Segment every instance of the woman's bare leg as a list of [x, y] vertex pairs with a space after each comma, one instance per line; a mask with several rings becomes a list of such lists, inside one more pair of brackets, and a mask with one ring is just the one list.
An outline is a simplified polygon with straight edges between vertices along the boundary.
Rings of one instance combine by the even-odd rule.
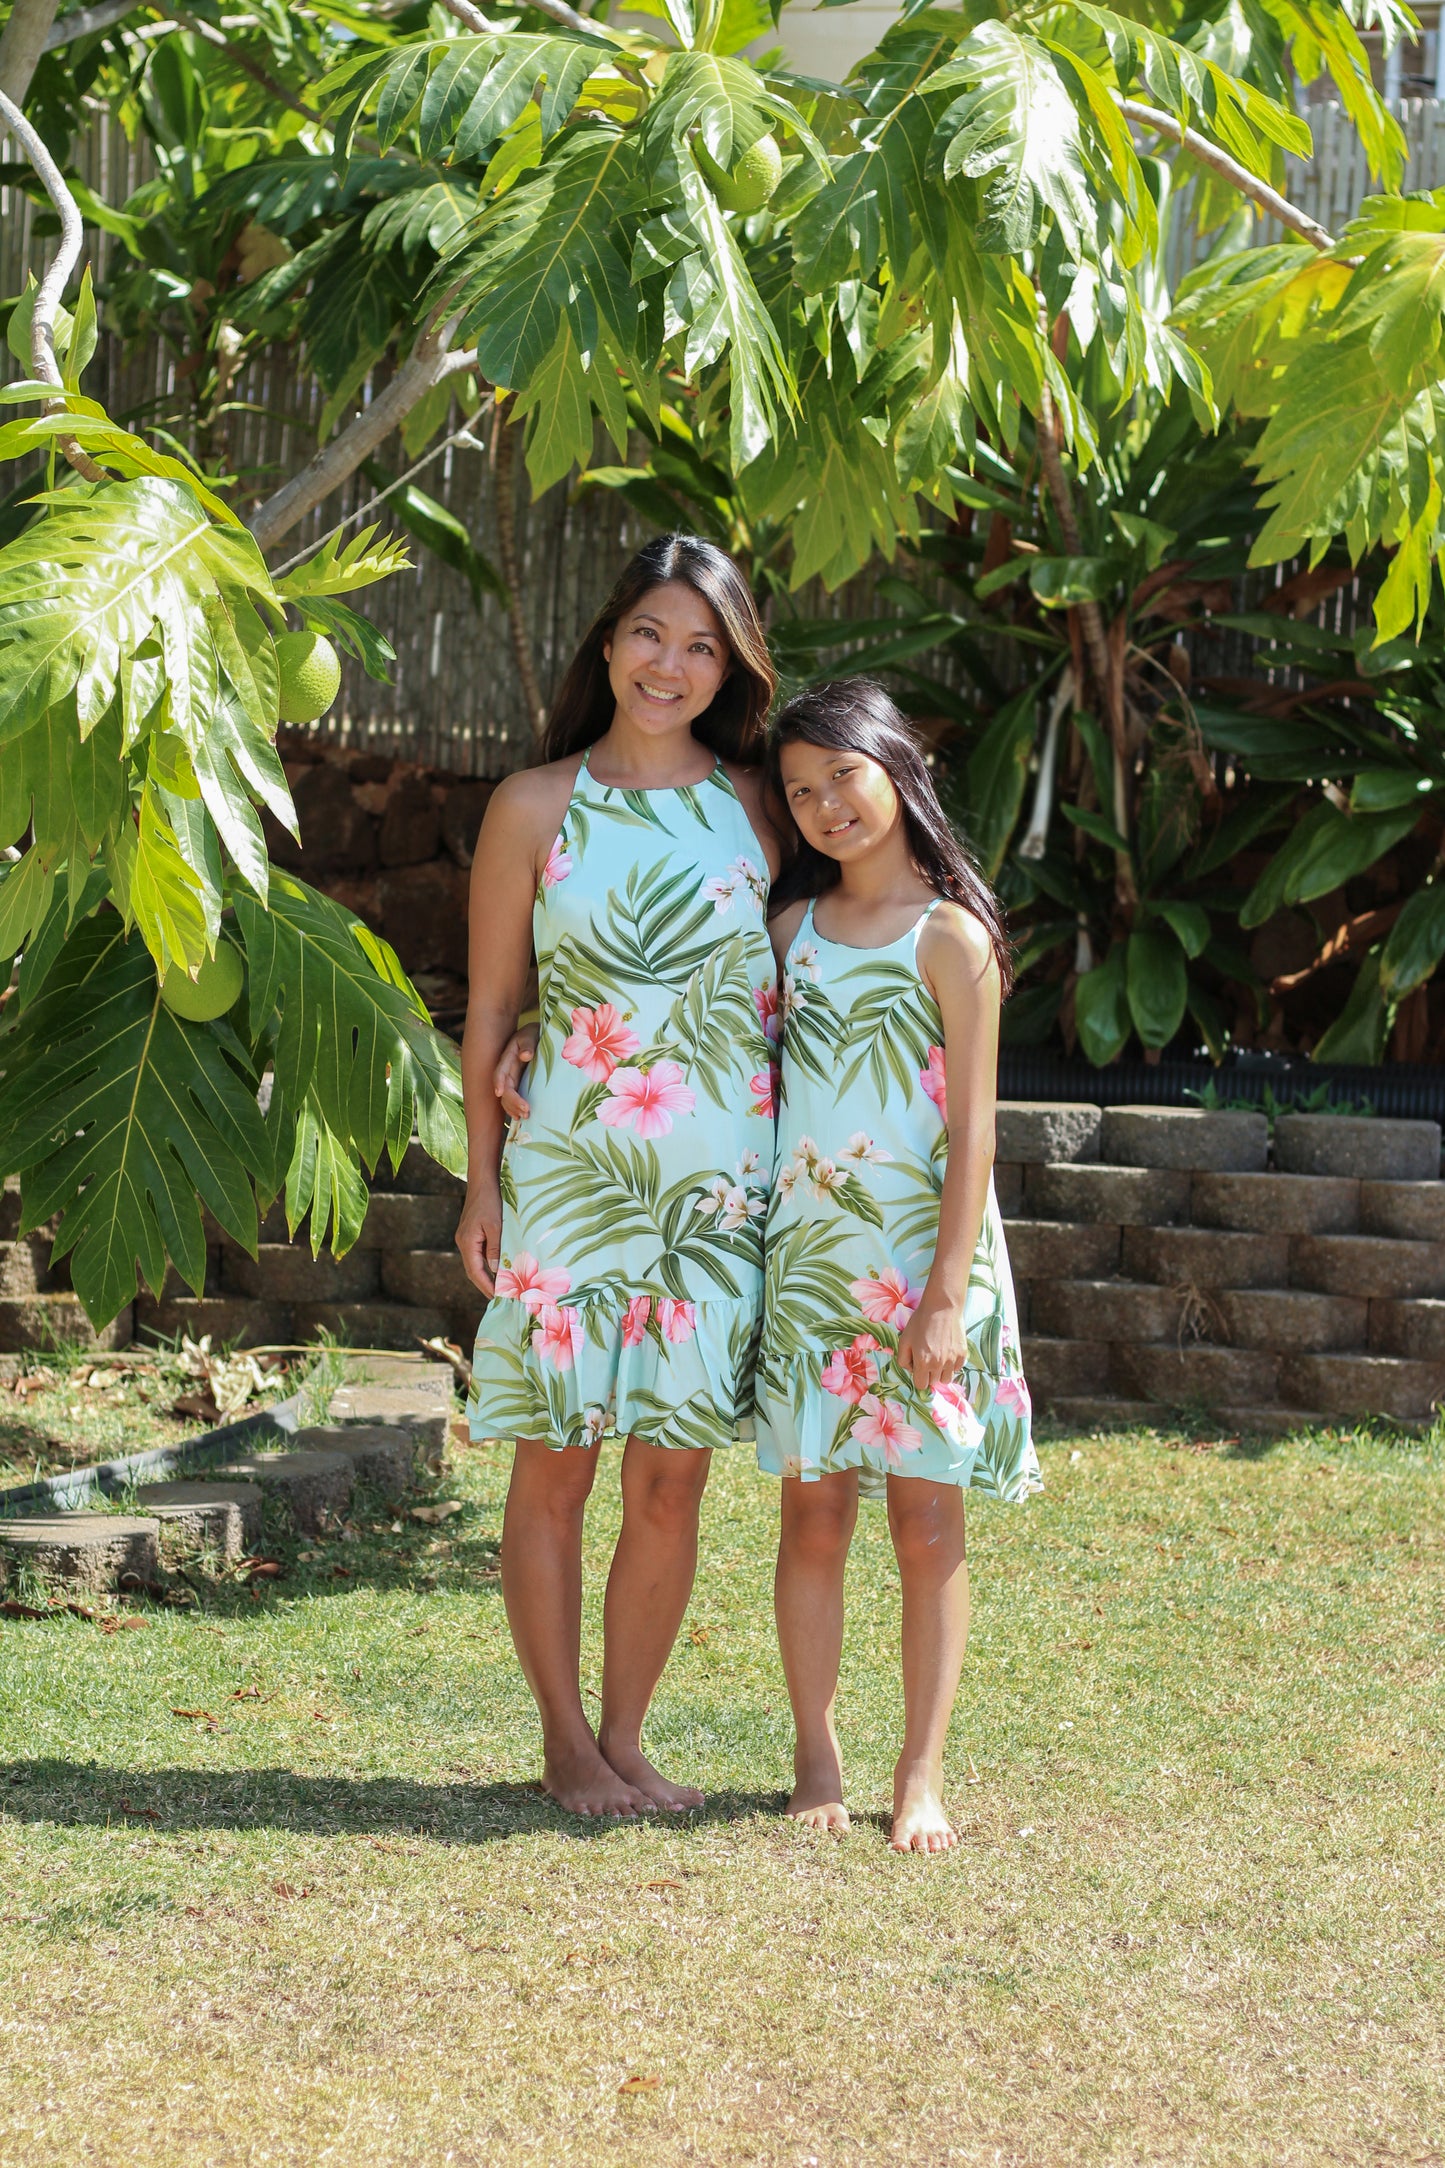
[[781, 1529], [775, 1581], [775, 1612], [781, 1653], [795, 1724], [795, 1784], [786, 1811], [809, 1827], [846, 1832], [851, 1824], [844, 1804], [841, 1756], [834, 1726], [834, 1707], [842, 1647], [844, 1573], [858, 1509], [858, 1473], [850, 1470], [825, 1475], [812, 1482], [790, 1477], [782, 1480]]
[[554, 1450], [538, 1439], [518, 1440], [503, 1523], [501, 1579], [508, 1619], [521, 1667], [538, 1706], [542, 1724], [545, 1790], [565, 1809], [580, 1814], [634, 1816], [650, 1803], [614, 1771], [602, 1754], [585, 1715], [580, 1695], [581, 1563], [583, 1515], [596, 1470], [596, 1451], [576, 1448]]
[[674, 1812], [702, 1805], [703, 1792], [664, 1778], [641, 1751], [640, 1737], [645, 1716], [677, 1637], [695, 1579], [700, 1505], [712, 1458], [708, 1449], [662, 1449], [631, 1435], [625, 1445], [622, 1464], [623, 1520], [607, 1586], [604, 1613], [604, 1661], [598, 1745], [617, 1774], [654, 1805]]
[[958, 1840], [943, 1808], [943, 1761], [946, 1737], [966, 1649], [969, 1613], [963, 1493], [959, 1486], [890, 1475], [887, 1486], [889, 1521], [902, 1581], [902, 1660], [905, 1704], [905, 1743], [895, 1769], [894, 1809], [891, 1842], [894, 1849], [933, 1852], [951, 1848]]

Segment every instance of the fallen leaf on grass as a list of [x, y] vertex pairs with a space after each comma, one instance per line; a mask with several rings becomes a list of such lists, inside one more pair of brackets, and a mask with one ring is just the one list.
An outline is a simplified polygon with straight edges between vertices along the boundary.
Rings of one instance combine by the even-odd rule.
[[120, 1802], [120, 1810], [123, 1815], [130, 1818], [137, 1818], [158, 1821], [160, 1817], [158, 1810], [147, 1807], [136, 1808], [131, 1806], [128, 1800], [123, 1797]]
[[50, 1615], [48, 1610], [31, 1606], [14, 1599], [7, 1599], [0, 1603], [0, 1616], [24, 1620], [41, 1620]]
[[214, 1713], [202, 1708], [172, 1708], [170, 1713], [179, 1718], [204, 1721], [211, 1729], [219, 1728], [219, 1719]]
[[417, 1522], [430, 1526], [436, 1525], [453, 1515], [463, 1510], [462, 1503], [456, 1500], [450, 1500], [431, 1506], [421, 1506], [410, 1509], [410, 1517]]
[[700, 1626], [692, 1629], [689, 1636], [691, 1644], [695, 1646], [706, 1646], [710, 1639], [710, 1631], [705, 1627]]
[[355, 1578], [354, 1569], [349, 1569], [339, 1565], [334, 1565], [330, 1571], [333, 1578]]
[[183, 1420], [194, 1420], [214, 1424], [218, 1419], [220, 1411], [216, 1403], [209, 1393], [192, 1393], [179, 1396], [170, 1406], [169, 1414]]
[[259, 1556], [242, 1559], [236, 1569], [239, 1574], [247, 1574], [251, 1579], [276, 1578], [281, 1576], [283, 1569], [280, 1560]]
[[658, 2076], [642, 2075], [634, 2075], [625, 2079], [618, 2089], [619, 2094], [628, 2094], [657, 2091], [660, 2087], [661, 2081]]
[[252, 1684], [244, 1687], [232, 1690], [231, 1696], [232, 1700], [254, 1699], [258, 1700], [262, 1698], [260, 1689], [258, 1685]]
[[207, 1916], [202, 1907], [189, 1905], [184, 1908], [185, 1916], [196, 1918], [203, 1918]]
[[312, 1720], [327, 1723], [334, 1721], [334, 1716], [330, 1713], [318, 1711], [312, 1711]]
[[283, 1882], [279, 1882], [273, 1886], [275, 1895], [284, 1899], [303, 1899], [309, 1897], [311, 1893], [310, 1886], [293, 1887]]
[[15, 1377], [11, 1382], [10, 1389], [13, 1396], [23, 1398], [47, 1388], [56, 1382], [56, 1374], [51, 1370], [43, 1366], [35, 1370]]
[[673, 1878], [657, 1878], [640, 1885], [639, 1888], [649, 1890], [682, 1889], [685, 1885], [681, 1880]]
[[112, 1635], [123, 1630], [139, 1629], [147, 1626], [150, 1622], [142, 1617], [132, 1616], [117, 1618], [112, 1616], [103, 1618], [98, 1621], [99, 1630], [105, 1635]]

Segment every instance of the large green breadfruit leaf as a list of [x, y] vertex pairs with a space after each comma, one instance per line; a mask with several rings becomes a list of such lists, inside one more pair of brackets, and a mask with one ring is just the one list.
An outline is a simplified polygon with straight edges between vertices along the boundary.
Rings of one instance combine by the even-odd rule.
[[398, 1163], [415, 1127], [427, 1152], [456, 1173], [465, 1171], [466, 1149], [459, 1062], [455, 1047], [436, 1032], [393, 951], [350, 912], [292, 876], [272, 870], [268, 910], [238, 892], [235, 909], [248, 955], [252, 1036], [259, 1039], [280, 1011], [274, 1058], [276, 1083], [283, 1105], [299, 1111], [309, 1098], [325, 1126], [374, 1165], [385, 1148]]
[[0, 1042], [0, 1167], [21, 1172], [26, 1229], [64, 1213], [54, 1255], [71, 1255], [74, 1286], [94, 1323], [107, 1323], [135, 1295], [137, 1266], [158, 1293], [168, 1258], [197, 1292], [204, 1284], [203, 1204], [235, 1239], [254, 1252], [257, 1233], [255, 1185], [274, 1186], [273, 1153], [240, 1042], [223, 1028], [183, 1023], [163, 1004], [149, 951], [111, 910], [78, 924], [54, 963], [40, 993]]

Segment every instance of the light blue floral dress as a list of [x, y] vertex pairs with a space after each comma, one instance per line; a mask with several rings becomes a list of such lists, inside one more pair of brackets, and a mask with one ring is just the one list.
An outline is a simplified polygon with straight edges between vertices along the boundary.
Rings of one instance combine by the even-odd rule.
[[863, 1495], [883, 1496], [889, 1473], [973, 1487], [1013, 1502], [1042, 1487], [1021, 1360], [1016, 1307], [1002, 1224], [992, 1182], [967, 1294], [968, 1360], [964, 1376], [924, 1398], [895, 1359], [899, 1333], [918, 1304], [935, 1251], [947, 1144], [943, 1019], [918, 970], [916, 944], [933, 905], [902, 938], [882, 948], [859, 950], [819, 936], [811, 903], [786, 959], [783, 981], [782, 1105], [775, 1186], [766, 1226], [767, 1290], [757, 1398], [758, 1457], [766, 1472], [809, 1479], [856, 1466]]
[[474, 1437], [540, 1437], [553, 1446], [593, 1446], [612, 1430], [665, 1447], [704, 1448], [732, 1442], [751, 1417], [762, 1294], [762, 1232], [774, 1159], [776, 976], [764, 921], [768, 874], [752, 826], [721, 764], [695, 787], [639, 791], [598, 784], [584, 759], [536, 896], [533, 925], [540, 983], [540, 1039], [525, 1087], [532, 1112], [509, 1136], [502, 1158], [502, 1265], [476, 1341], [470, 1420]]

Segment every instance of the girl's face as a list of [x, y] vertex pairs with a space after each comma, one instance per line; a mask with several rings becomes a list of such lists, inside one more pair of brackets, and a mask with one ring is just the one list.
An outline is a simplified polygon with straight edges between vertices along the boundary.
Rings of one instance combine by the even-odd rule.
[[832, 749], [795, 739], [781, 748], [780, 764], [785, 801], [805, 841], [823, 855], [845, 862], [864, 856], [893, 834], [902, 818], [897, 790], [882, 765], [859, 751]]
[[719, 621], [708, 603], [686, 582], [671, 581], [651, 589], [619, 620], [603, 651], [609, 665], [609, 681], [619, 716], [651, 737], [687, 728], [709, 706], [728, 673], [731, 658]]

